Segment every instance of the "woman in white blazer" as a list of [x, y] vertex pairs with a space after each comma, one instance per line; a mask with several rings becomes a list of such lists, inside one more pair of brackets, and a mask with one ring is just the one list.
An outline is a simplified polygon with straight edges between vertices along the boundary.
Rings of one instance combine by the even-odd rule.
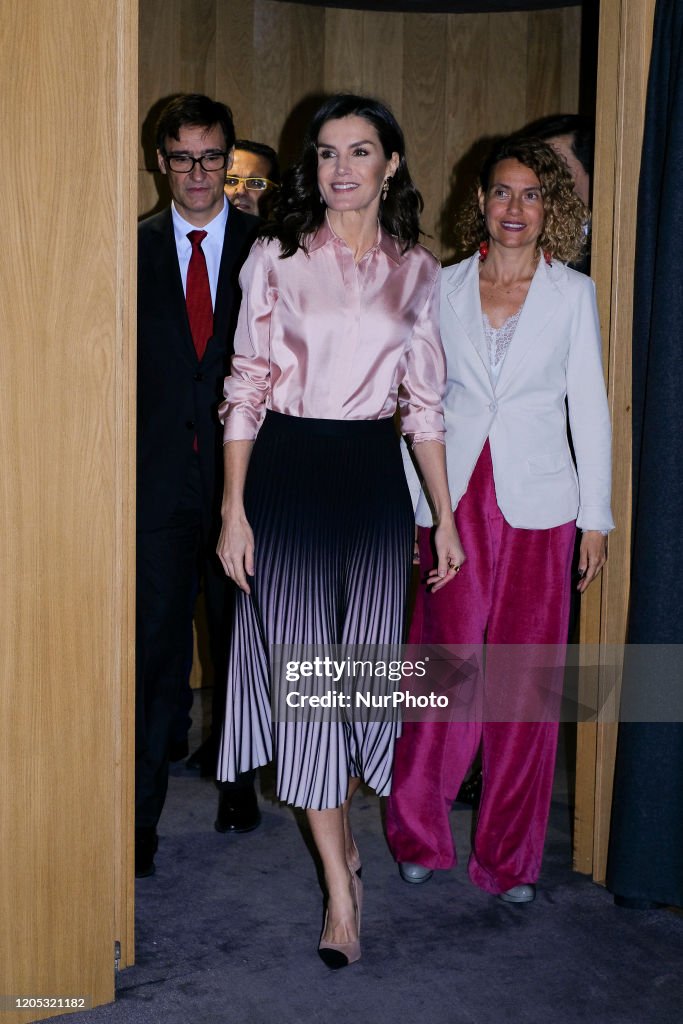
[[[565, 164], [549, 146], [535, 139], [499, 142], [482, 169], [478, 194], [461, 221], [465, 240], [475, 251], [471, 257], [441, 273], [441, 332], [447, 359], [446, 425], [448, 478], [456, 523], [467, 558], [453, 586], [436, 593], [420, 588], [411, 626], [410, 643], [489, 646], [483, 690], [489, 713], [456, 716], [469, 721], [406, 723], [397, 748], [387, 818], [388, 840], [405, 882], [427, 882], [435, 868], [451, 868], [456, 858], [447, 814], [481, 744], [483, 789], [468, 869], [473, 883], [511, 903], [533, 901], [547, 827], [558, 734], [556, 693], [540, 708], [538, 676], [531, 665], [540, 650], [557, 678], [567, 635], [575, 528], [582, 529], [578, 590], [585, 591], [606, 560], [606, 535], [614, 526], [610, 510], [611, 432], [603, 377], [600, 336], [593, 281], [564, 265], [580, 253], [586, 216]], [[422, 568], [431, 567], [429, 500], [410, 465], [406, 468], [418, 486], [416, 514]], [[524, 651], [501, 671], [492, 670], [496, 651]], [[567, 408], [576, 465], [568, 441]]]

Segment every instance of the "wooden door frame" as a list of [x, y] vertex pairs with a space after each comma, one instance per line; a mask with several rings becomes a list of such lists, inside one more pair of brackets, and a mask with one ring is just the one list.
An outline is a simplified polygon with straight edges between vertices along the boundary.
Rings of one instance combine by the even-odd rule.
[[[609, 539], [609, 558], [601, 580], [588, 591], [581, 608], [581, 642], [588, 645], [624, 645], [626, 637], [629, 594], [631, 518], [631, 344], [637, 199], [655, 0], [602, 0], [600, 12], [596, 111], [596, 140], [593, 205], [592, 275], [596, 283], [613, 432], [613, 509], [617, 528]], [[611, 655], [603, 657], [581, 705], [601, 708], [597, 722], [578, 725], [574, 849], [574, 869], [605, 883], [617, 730], [619, 678]]]
[[10, 201], [4, 215], [6, 260], [0, 284], [0, 325], [3, 330], [0, 418], [3, 526], [0, 542], [0, 612], [5, 629], [0, 670], [3, 847], [0, 851], [0, 963], [2, 1020], [12, 1024], [71, 1012], [70, 998], [96, 1005], [113, 1001], [116, 942], [122, 966], [133, 962], [133, 860], [136, 284], [138, 0], [117, 0], [96, 10], [91, 0], [65, 0], [60, 4], [7, 4], [0, 39]]
[[121, 550], [117, 561], [121, 575], [116, 582], [121, 604], [119, 617], [120, 627], [119, 665], [116, 675], [119, 679], [119, 718], [115, 741], [116, 772], [115, 827], [114, 925], [118, 944], [118, 970], [131, 966], [135, 961], [134, 844], [135, 797], [135, 678], [136, 468], [137, 328], [137, 223], [138, 189], [137, 148], [139, 56], [139, 0], [119, 0], [119, 27], [116, 71], [118, 84], [121, 157], [117, 170], [119, 200], [117, 209], [118, 273], [118, 295], [122, 353], [119, 386], [121, 415], [117, 422], [118, 463], [118, 500], [117, 517]]

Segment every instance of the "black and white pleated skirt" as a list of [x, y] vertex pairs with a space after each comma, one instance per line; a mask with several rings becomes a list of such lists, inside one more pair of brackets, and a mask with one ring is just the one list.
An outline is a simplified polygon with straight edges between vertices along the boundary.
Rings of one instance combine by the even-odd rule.
[[272, 702], [273, 659], [281, 644], [324, 652], [332, 645], [399, 645], [403, 641], [412, 552], [413, 513], [393, 420], [344, 421], [307, 419], [268, 412], [252, 449], [245, 489], [245, 510], [255, 535], [255, 571], [249, 596], [238, 590], [228, 663], [226, 713], [218, 769], [220, 780], [234, 780], [238, 774], [276, 759], [278, 797], [295, 806], [313, 809], [337, 808], [346, 798], [349, 776], [359, 776], [381, 796], [390, 791], [394, 744], [399, 726], [395, 715], [384, 715], [373, 721], [352, 712], [281, 715]]

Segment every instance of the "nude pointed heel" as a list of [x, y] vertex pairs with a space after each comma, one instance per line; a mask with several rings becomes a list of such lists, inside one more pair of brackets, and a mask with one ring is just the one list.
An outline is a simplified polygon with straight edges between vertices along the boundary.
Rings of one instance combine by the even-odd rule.
[[[361, 956], [360, 937], [360, 928], [363, 894], [362, 883], [357, 873], [353, 872], [351, 876], [351, 881], [354, 897], [355, 914], [358, 937], [350, 942], [337, 944], [328, 942], [321, 937], [318, 949], [319, 956], [328, 968], [334, 970], [340, 969], [360, 960]], [[326, 910], [323, 931], [323, 936], [327, 927], [328, 916]]]

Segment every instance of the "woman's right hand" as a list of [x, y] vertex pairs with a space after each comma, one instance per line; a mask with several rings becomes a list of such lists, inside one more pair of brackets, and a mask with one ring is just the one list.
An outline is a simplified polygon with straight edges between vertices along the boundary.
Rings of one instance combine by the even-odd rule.
[[427, 574], [425, 581], [428, 588], [435, 593], [453, 580], [459, 571], [466, 558], [450, 509], [442, 522], [437, 525], [434, 531], [433, 540], [437, 561], [437, 565]]
[[251, 593], [247, 577], [254, 575], [254, 541], [253, 532], [243, 511], [223, 512], [222, 517], [222, 526], [217, 547], [217, 553], [225, 572], [247, 595]]

